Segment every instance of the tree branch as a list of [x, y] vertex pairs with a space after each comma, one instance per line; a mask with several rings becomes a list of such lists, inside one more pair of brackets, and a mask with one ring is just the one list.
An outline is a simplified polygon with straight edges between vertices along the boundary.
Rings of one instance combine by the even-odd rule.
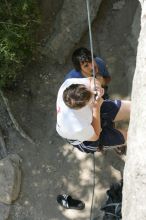
[[17, 122], [12, 113], [8, 103], [8, 100], [4, 95], [2, 91], [3, 90], [0, 90], [0, 94], [6, 107], [7, 111], [12, 122], [16, 130], [19, 132], [22, 137], [26, 139], [33, 144], [34, 144], [34, 142], [23, 130]]

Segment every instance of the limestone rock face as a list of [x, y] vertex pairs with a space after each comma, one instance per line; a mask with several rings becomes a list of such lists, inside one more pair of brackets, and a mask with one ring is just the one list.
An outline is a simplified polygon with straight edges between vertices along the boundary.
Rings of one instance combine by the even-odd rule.
[[[65, 0], [61, 10], [60, 11], [57, 16], [56, 19], [54, 26], [55, 28], [54, 32], [50, 37], [46, 44], [44, 53], [52, 60], [53, 60], [59, 63], [64, 63], [65, 59], [75, 44], [76, 43], [78, 43], [81, 37], [86, 30], [88, 30], [88, 21], [87, 12], [86, 1], [84, 0]], [[95, 1], [90, 0], [89, 2], [90, 8], [91, 23], [97, 14], [99, 6], [102, 0], [93, 0]]]
[[123, 202], [123, 220], [146, 220], [146, 210], [145, 206], [146, 202], [146, 103], [146, 44], [146, 1], [140, 1], [142, 9], [141, 18], [141, 28], [137, 53], [136, 68], [134, 77], [133, 81], [132, 96], [132, 109], [129, 129], [128, 138], [128, 145], [127, 156], [124, 174]]
[[6, 204], [11, 204], [12, 202], [12, 201], [16, 200], [18, 196], [20, 191], [21, 177], [20, 164], [20, 160], [21, 160], [19, 156], [15, 154], [11, 155], [9, 155], [9, 156], [1, 160], [0, 161], [0, 202]]
[[7, 205], [0, 203], [0, 220], [7, 220], [9, 216], [10, 209], [10, 205]]

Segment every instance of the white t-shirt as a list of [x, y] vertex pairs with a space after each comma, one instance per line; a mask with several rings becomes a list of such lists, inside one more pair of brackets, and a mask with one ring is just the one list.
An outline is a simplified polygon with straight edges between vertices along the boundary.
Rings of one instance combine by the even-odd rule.
[[90, 84], [90, 80], [87, 78], [71, 78], [73, 79], [68, 79], [63, 83], [58, 92], [57, 101], [57, 120], [56, 129], [59, 135], [63, 137], [64, 138], [68, 139], [81, 141], [81, 142], [89, 140], [95, 133], [93, 128], [91, 124], [92, 122], [92, 110], [90, 106], [88, 105], [78, 110], [75, 110], [70, 108], [64, 103], [63, 98], [63, 92], [66, 88], [72, 84], [83, 84], [88, 86], [89, 88]]

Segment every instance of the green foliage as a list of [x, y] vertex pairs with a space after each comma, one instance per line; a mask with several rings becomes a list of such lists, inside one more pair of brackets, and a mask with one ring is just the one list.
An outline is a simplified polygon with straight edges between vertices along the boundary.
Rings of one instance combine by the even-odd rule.
[[38, 6], [36, 0], [1, 0], [0, 13], [0, 87], [6, 86], [12, 82], [20, 72], [25, 64], [31, 60], [33, 56], [36, 47], [36, 43], [35, 36], [36, 30], [40, 23], [40, 19]]

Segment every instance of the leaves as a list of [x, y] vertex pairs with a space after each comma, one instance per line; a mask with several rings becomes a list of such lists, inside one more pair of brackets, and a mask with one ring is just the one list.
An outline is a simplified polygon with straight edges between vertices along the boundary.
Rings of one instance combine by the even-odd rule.
[[22, 1], [14, 0], [2, 0], [0, 10], [0, 87], [5, 86], [13, 81], [20, 72], [25, 64], [30, 61], [33, 54], [36, 49], [35, 33], [40, 22], [39, 7], [38, 9], [37, 1], [33, 0], [20, 0]]

